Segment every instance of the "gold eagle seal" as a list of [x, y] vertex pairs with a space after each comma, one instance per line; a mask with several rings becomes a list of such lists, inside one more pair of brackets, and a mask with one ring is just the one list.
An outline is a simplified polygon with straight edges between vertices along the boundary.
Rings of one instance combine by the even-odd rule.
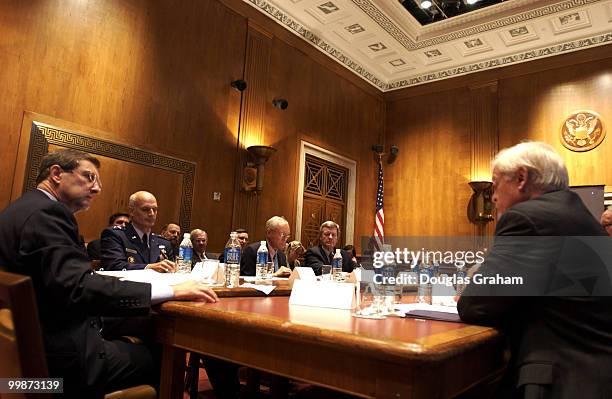
[[135, 263], [135, 258], [133, 256], [129, 256], [127, 259], [128, 263], [133, 263], [131, 264]]
[[574, 112], [566, 118], [561, 128], [560, 139], [563, 145], [570, 150], [582, 152], [591, 150], [599, 145], [605, 137], [605, 131], [602, 119], [598, 113], [588, 110], [580, 110]]

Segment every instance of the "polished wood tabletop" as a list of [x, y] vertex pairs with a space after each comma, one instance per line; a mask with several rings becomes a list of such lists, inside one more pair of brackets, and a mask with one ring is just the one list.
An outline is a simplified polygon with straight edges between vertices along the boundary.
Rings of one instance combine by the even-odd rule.
[[264, 298], [222, 298], [218, 303], [210, 304], [171, 301], [159, 306], [158, 339], [164, 346], [161, 397], [182, 397], [184, 351], [199, 352], [277, 374], [365, 397], [390, 398], [450, 398], [472, 386], [487, 379], [503, 367], [503, 345], [499, 333], [494, 329], [457, 323], [393, 317], [381, 320], [354, 318], [350, 311], [288, 305], [288, 297], [268, 297]]
[[275, 280], [270, 282], [270, 284], [274, 285], [275, 289], [268, 294], [250, 287], [238, 287], [234, 288], [220, 287], [212, 287], [218, 297], [222, 298], [231, 297], [253, 297], [276, 296], [289, 296], [291, 293], [291, 288], [287, 280]]

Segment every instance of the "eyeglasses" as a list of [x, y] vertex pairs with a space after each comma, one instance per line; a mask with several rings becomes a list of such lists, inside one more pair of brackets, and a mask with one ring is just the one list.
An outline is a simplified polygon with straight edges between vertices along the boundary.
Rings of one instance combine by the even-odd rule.
[[287, 233], [281, 232], [279, 233], [280, 237], [284, 239], [284, 238], [289, 239], [290, 237], [290, 233]]
[[89, 183], [94, 184], [97, 182], [99, 187], [101, 187], [101, 183], [99, 177], [94, 173], [86, 170], [82, 171], [78, 171], [74, 169], [71, 170], [65, 171], [69, 173], [73, 173], [78, 172], [78, 174], [85, 178]]

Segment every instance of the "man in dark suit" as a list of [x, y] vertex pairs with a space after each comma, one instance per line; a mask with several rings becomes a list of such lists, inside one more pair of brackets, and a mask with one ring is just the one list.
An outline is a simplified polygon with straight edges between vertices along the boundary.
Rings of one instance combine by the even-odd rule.
[[210, 254], [206, 252], [208, 240], [208, 234], [203, 230], [199, 229], [195, 229], [191, 231], [190, 236], [193, 248], [192, 262], [192, 266], [199, 262], [209, 259], [214, 259]]
[[181, 230], [179, 225], [175, 223], [168, 223], [162, 227], [160, 235], [171, 243], [174, 254], [177, 255], [179, 250], [180, 242], [182, 239]]
[[[492, 162], [494, 191], [493, 200], [496, 204], [498, 215], [494, 244], [458, 302], [459, 317], [466, 322], [498, 327], [507, 334], [511, 351], [511, 360], [496, 397], [550, 398], [607, 397], [612, 396], [612, 311], [611, 289], [608, 271], [610, 264], [610, 243], [603, 230], [576, 194], [568, 190], [568, 172], [560, 156], [547, 143], [527, 142], [501, 151]], [[521, 277], [513, 286], [491, 281], [486, 284], [475, 283], [478, 276], [491, 277]]]
[[[287, 261], [284, 253], [286, 242], [290, 235], [289, 223], [282, 217], [278, 216], [274, 216], [266, 222], [266, 243], [268, 250], [268, 261], [274, 263], [274, 275], [278, 277], [286, 277], [292, 272], [287, 266]], [[240, 274], [244, 276], [256, 276], [257, 251], [261, 243], [257, 241], [246, 246], [241, 257], [241, 269]]]
[[106, 228], [102, 234], [102, 251], [101, 255], [102, 267], [106, 270], [136, 270], [148, 268], [160, 272], [175, 272], [175, 264], [170, 260], [175, 258], [170, 241], [151, 232], [156, 220], [158, 209], [156, 199], [151, 193], [144, 191], [139, 191], [130, 196], [128, 208], [131, 220], [125, 229], [118, 229]]
[[[336, 250], [336, 246], [338, 242], [339, 234], [339, 225], [332, 221], [326, 221], [320, 225], [320, 242], [318, 246], [309, 248], [306, 252], [305, 257], [305, 267], [311, 267], [316, 275], [322, 275], [322, 265], [331, 265]], [[351, 258], [346, 251], [341, 249], [340, 251], [342, 258], [342, 272], [350, 272], [356, 267], [356, 263]]]
[[148, 315], [151, 304], [170, 299], [187, 299], [214, 302], [217, 296], [212, 291], [192, 282], [171, 287], [161, 284], [154, 285], [120, 281], [92, 273], [86, 251], [79, 239], [79, 233], [74, 213], [87, 209], [94, 197], [100, 193], [99, 161], [90, 155], [76, 150], [60, 150], [43, 157], [37, 181], [37, 189], [26, 193], [0, 213], [0, 266], [11, 272], [30, 276], [34, 286], [50, 375], [64, 380], [64, 397], [102, 397], [104, 393], [142, 383], [154, 383], [160, 375], [147, 346], [103, 339], [101, 332], [100, 315], [118, 316]]
[[[120, 212], [112, 214], [109, 218], [108, 227], [111, 228], [125, 228], [130, 221], [129, 214]], [[92, 241], [87, 244], [87, 252], [89, 257], [92, 261], [101, 259], [101, 239], [97, 239]]]

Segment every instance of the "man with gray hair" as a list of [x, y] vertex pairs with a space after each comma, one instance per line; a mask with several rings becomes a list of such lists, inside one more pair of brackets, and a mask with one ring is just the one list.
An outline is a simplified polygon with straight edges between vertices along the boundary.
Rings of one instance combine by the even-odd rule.
[[[280, 216], [272, 216], [266, 223], [266, 244], [269, 252], [268, 261], [274, 263], [275, 276], [282, 277], [286, 277], [292, 272], [287, 266], [287, 261], [284, 252], [287, 240], [290, 235], [290, 231], [289, 224], [285, 218]], [[260, 246], [260, 241], [256, 241], [245, 247], [241, 257], [241, 275], [246, 276], [255, 276], [256, 272], [257, 251]]]
[[607, 208], [603, 213], [600, 220], [601, 224], [606, 231], [609, 236], [612, 237], [612, 208]]
[[[576, 194], [568, 189], [568, 173], [563, 161], [550, 145], [538, 142], [525, 142], [501, 151], [492, 162], [494, 194], [493, 199], [499, 213], [493, 248], [489, 250], [484, 262], [462, 295], [457, 305], [460, 317], [465, 322], [497, 327], [507, 334], [511, 351], [511, 359], [496, 397], [516, 398], [521, 397], [556, 398], [599, 397], [608, 395], [612, 382], [612, 296], [605, 255], [610, 253], [605, 232]], [[489, 278], [522, 277], [509, 286], [489, 279], [488, 284], [476, 283], [477, 273], [481, 282]]]
[[217, 302], [215, 292], [193, 281], [171, 286], [159, 282], [148, 284], [110, 279], [92, 272], [90, 262], [79, 239], [80, 234], [74, 214], [88, 209], [94, 199], [103, 190], [99, 172], [100, 162], [89, 154], [70, 149], [62, 149], [45, 155], [41, 161], [36, 188], [27, 192], [0, 213], [0, 264], [9, 272], [30, 276], [34, 286], [46, 357], [50, 377], [63, 379], [63, 397], [102, 398], [104, 394], [131, 386], [159, 381], [159, 368], [149, 347], [124, 342], [108, 334], [100, 321], [100, 316], [115, 316], [129, 319], [150, 314], [151, 305], [167, 300], [194, 300], [206, 302]]
[[197, 263], [203, 261], [207, 259], [212, 259], [206, 252], [208, 240], [208, 235], [206, 231], [199, 229], [195, 229], [191, 231], [190, 236], [193, 248], [192, 265], [193, 266]]
[[[320, 228], [319, 245], [308, 249], [305, 256], [305, 266], [313, 268], [315, 275], [321, 275], [323, 265], [331, 265], [334, 255], [336, 251], [340, 232], [339, 225], [332, 221], [326, 221], [321, 224]], [[342, 272], [351, 272], [357, 265], [351, 258], [346, 251], [340, 249], [342, 260]]]

